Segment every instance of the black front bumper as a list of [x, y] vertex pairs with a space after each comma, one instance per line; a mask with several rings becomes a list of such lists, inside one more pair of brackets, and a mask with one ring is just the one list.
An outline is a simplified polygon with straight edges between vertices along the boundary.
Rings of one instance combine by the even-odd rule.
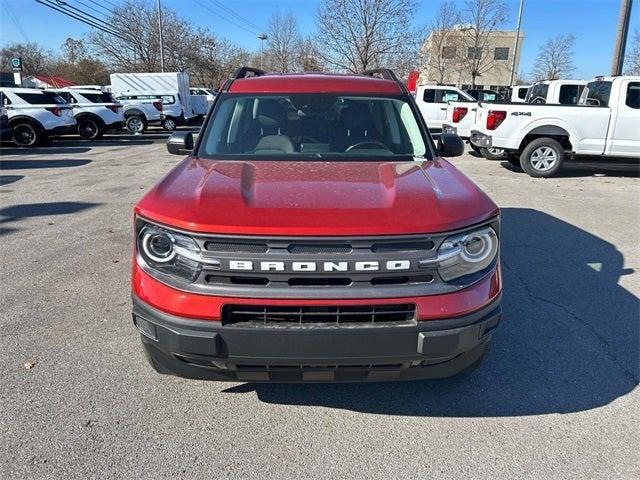
[[500, 299], [482, 309], [469, 315], [445, 320], [419, 321], [410, 325], [394, 326], [371, 326], [327, 327], [309, 326], [290, 328], [225, 326], [218, 322], [186, 319], [167, 314], [151, 307], [134, 297], [133, 320], [139, 331], [150, 362], [160, 372], [190, 378], [229, 381], [274, 382], [341, 382], [426, 379], [452, 376], [480, 360], [501, 318]]

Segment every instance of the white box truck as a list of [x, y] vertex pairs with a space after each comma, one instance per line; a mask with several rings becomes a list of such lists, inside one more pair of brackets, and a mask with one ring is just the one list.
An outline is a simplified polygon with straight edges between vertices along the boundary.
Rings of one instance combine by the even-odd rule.
[[111, 83], [111, 90], [116, 96], [125, 93], [130, 94], [139, 92], [143, 92], [147, 93], [152, 92], [161, 95], [174, 95], [180, 108], [175, 112], [167, 105], [163, 105], [163, 113], [165, 117], [170, 117], [177, 124], [185, 123], [197, 115], [192, 104], [189, 85], [189, 75], [185, 72], [155, 72], [153, 73], [115, 73], [110, 75]]

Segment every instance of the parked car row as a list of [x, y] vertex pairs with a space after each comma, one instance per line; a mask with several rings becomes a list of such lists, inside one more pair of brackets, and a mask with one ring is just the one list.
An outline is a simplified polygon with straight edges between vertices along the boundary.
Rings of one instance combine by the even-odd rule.
[[494, 103], [480, 102], [473, 104], [463, 101], [449, 102], [446, 109], [446, 120], [443, 124], [443, 132], [456, 134], [469, 141], [472, 147], [491, 160], [503, 158], [535, 177], [549, 177], [558, 173], [566, 159], [582, 155], [635, 159], [640, 158], [640, 77], [622, 76], [618, 77], [598, 77], [589, 82], [575, 81], [542, 82], [533, 86], [528, 95], [532, 101], [525, 103]]
[[112, 74], [110, 87], [87, 85], [53, 89], [45, 89], [5, 87], [0, 88], [0, 104], [5, 111], [7, 125], [3, 127], [2, 140], [13, 140], [16, 145], [23, 147], [35, 146], [54, 136], [75, 133], [85, 140], [97, 140], [107, 132], [125, 128], [132, 133], [143, 133], [151, 125], [157, 125], [168, 131], [173, 131], [180, 125], [186, 124], [196, 119], [204, 117], [213, 103], [216, 93], [211, 90], [198, 88], [190, 89], [186, 72]]

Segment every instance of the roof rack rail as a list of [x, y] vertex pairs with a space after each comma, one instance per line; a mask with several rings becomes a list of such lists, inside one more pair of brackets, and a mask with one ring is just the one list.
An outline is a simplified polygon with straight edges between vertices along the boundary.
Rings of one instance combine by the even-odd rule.
[[[244, 66], [246, 67], [239, 67], [233, 74], [231, 78], [234, 80], [236, 79], [240, 79], [249, 77], [253, 77], [262, 76], [266, 74], [266, 72], [260, 69]], [[248, 75], [249, 73], [254, 75]]]
[[367, 70], [361, 73], [361, 75], [368, 76], [372, 77], [376, 75], [380, 75], [383, 79], [390, 80], [396, 82], [401, 88], [404, 94], [409, 92], [405, 84], [401, 82], [392, 70], [388, 68], [379, 68]]

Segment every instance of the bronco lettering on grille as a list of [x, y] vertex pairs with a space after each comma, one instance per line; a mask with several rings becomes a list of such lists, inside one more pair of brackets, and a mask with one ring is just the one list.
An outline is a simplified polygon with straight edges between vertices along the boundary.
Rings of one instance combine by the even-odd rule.
[[394, 271], [409, 270], [411, 266], [410, 260], [390, 260], [385, 262], [373, 261], [361, 261], [353, 262], [341, 261], [333, 262], [327, 261], [323, 262], [303, 261], [284, 262], [282, 261], [266, 261], [256, 262], [244, 260], [229, 260], [229, 270], [244, 271], [282, 272], [286, 271], [301, 272], [335, 272], [358, 271], [381, 271], [379, 270]]

